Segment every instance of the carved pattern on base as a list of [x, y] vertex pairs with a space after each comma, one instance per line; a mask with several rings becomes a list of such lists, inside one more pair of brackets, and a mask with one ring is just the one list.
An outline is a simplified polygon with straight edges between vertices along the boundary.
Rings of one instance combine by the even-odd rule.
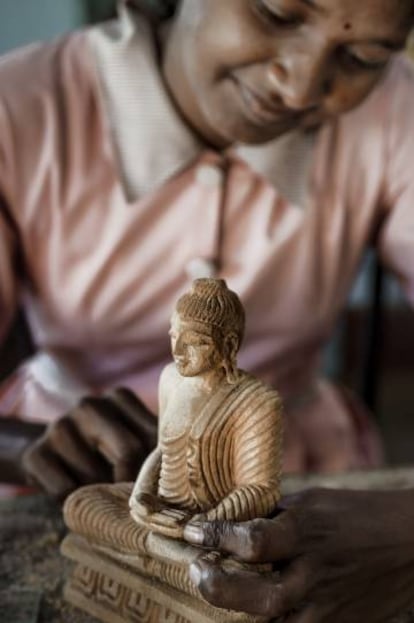
[[157, 602], [152, 598], [148, 597], [138, 590], [134, 590], [108, 577], [104, 574], [79, 563], [74, 570], [69, 586], [69, 593], [73, 595], [71, 601], [76, 604], [76, 594], [83, 596], [92, 604], [96, 604], [100, 610], [113, 613], [127, 623], [192, 623], [190, 620]]

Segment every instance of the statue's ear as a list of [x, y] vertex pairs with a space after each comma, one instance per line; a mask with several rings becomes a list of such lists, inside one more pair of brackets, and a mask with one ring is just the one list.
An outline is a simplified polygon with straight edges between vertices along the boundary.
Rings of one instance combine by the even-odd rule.
[[225, 336], [224, 343], [224, 349], [226, 358], [230, 358], [230, 361], [235, 359], [239, 348], [239, 338], [235, 332], [231, 332]]

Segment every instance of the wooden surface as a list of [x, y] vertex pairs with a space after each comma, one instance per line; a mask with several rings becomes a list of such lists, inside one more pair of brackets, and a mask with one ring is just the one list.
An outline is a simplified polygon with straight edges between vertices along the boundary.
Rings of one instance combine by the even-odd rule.
[[[65, 533], [59, 508], [42, 496], [37, 496], [7, 501], [0, 501], [0, 601], [2, 608], [1, 623], [96, 623], [94, 619], [67, 605], [62, 598], [63, 583], [69, 571], [70, 563], [62, 558], [59, 552], [59, 545]], [[308, 486], [337, 486], [351, 488], [401, 488], [414, 487], [414, 467], [409, 469], [347, 475], [331, 478], [318, 478], [314, 477], [284, 480], [284, 492], [293, 492]], [[414, 623], [414, 611], [398, 619], [398, 623]]]

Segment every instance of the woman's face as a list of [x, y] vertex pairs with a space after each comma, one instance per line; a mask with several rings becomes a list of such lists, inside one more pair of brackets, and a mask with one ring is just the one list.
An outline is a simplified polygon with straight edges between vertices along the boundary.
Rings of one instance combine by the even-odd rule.
[[403, 47], [412, 21], [414, 0], [182, 0], [180, 8], [167, 34], [163, 65], [164, 76], [178, 108], [189, 124], [213, 145], [224, 146], [235, 142], [258, 143], [266, 142], [297, 126], [311, 127], [347, 111], [358, 105], [379, 81], [393, 52]]

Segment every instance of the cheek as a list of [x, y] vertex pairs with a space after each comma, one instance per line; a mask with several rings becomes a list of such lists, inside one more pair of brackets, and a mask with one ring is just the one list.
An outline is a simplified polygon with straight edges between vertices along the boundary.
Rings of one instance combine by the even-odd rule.
[[203, 363], [206, 359], [206, 355], [203, 351], [196, 347], [189, 346], [186, 353], [187, 357], [187, 359], [191, 362], [193, 366], [198, 367], [203, 364]]
[[265, 45], [262, 37], [252, 21], [247, 2], [240, 0], [206, 0], [206, 9], [204, 14], [200, 13], [200, 20], [192, 25], [191, 43], [188, 47], [187, 68], [193, 80], [198, 80], [210, 86], [226, 76], [230, 71], [260, 61], [266, 54]]
[[353, 109], [363, 102], [366, 97], [371, 93], [381, 78], [383, 74], [375, 74], [374, 76], [369, 75], [352, 80], [345, 76], [338, 83], [330, 98], [328, 98], [326, 107], [329, 113], [336, 115], [341, 114]]
[[212, 348], [208, 348], [204, 349], [195, 349], [192, 353], [192, 359], [196, 367], [207, 368], [211, 368], [216, 366], [218, 362], [218, 357], [216, 349]]

